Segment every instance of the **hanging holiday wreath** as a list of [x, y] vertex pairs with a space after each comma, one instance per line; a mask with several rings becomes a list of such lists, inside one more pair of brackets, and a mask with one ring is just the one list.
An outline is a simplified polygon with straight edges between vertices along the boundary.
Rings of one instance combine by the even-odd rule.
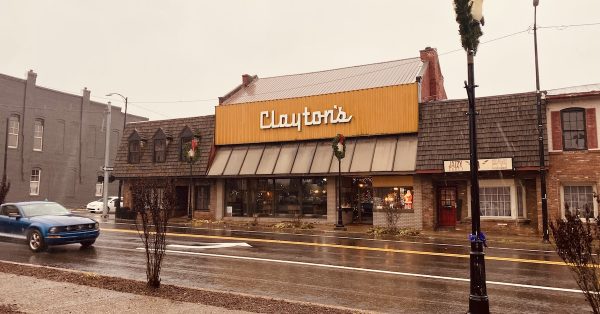
[[332, 141], [332, 146], [335, 157], [339, 160], [343, 159], [345, 156], [346, 149], [345, 138], [342, 134], [337, 134]]
[[200, 138], [199, 134], [195, 134], [189, 142], [185, 143], [183, 150], [187, 162], [191, 164], [193, 164], [197, 162], [200, 157], [200, 153], [198, 147]]

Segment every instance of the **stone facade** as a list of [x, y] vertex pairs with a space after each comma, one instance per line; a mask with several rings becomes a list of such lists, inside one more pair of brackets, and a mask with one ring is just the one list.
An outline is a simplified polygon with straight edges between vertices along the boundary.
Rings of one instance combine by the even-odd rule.
[[[5, 132], [8, 119], [12, 117], [19, 121], [18, 143], [15, 147], [7, 148], [7, 176], [12, 185], [5, 201], [23, 201], [46, 200], [56, 201], [70, 208], [82, 207], [89, 202], [98, 198], [95, 194], [97, 177], [103, 174], [105, 143], [104, 122], [107, 105], [90, 100], [90, 91], [84, 87], [81, 95], [74, 95], [36, 85], [37, 74], [29, 70], [26, 80], [0, 74], [0, 113], [1, 147], [5, 147]], [[111, 106], [110, 164], [113, 164], [122, 131], [124, 115], [119, 107]], [[39, 123], [43, 126], [42, 149], [34, 149], [34, 123]], [[39, 174], [39, 193], [30, 193], [30, 182], [34, 168]], [[117, 195], [118, 183], [110, 183], [108, 190], [110, 195]], [[147, 118], [128, 115], [127, 122], [148, 120]]]

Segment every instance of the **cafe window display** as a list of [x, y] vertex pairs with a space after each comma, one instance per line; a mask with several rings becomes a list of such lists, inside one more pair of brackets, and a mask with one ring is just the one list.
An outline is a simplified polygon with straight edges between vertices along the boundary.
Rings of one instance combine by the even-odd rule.
[[304, 216], [318, 218], [325, 217], [327, 213], [327, 199], [326, 178], [280, 178], [276, 179], [231, 179], [226, 181], [226, 206], [228, 214], [235, 217], [251, 217], [255, 215], [261, 216], [284, 217]]
[[381, 211], [381, 210], [394, 209], [404, 210], [412, 212], [413, 210], [413, 194], [414, 190], [413, 187], [379, 187], [374, 189], [375, 196], [373, 199], [375, 209]]

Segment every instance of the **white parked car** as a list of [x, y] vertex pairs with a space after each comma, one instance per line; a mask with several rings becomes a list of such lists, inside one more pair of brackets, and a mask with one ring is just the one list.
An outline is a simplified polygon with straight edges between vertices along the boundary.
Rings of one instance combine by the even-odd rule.
[[[101, 213], [103, 210], [103, 199], [101, 199], [88, 203], [86, 207], [88, 211], [95, 213]], [[111, 210], [114, 214], [116, 207], [115, 201], [120, 199], [116, 196], [109, 196], [108, 199], [108, 205], [109, 213]]]

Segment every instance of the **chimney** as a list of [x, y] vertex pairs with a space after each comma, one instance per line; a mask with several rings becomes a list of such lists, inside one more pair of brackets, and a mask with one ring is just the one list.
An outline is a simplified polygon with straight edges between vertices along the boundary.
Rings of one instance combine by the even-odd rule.
[[427, 101], [442, 100], [447, 99], [447, 97], [444, 86], [443, 77], [440, 66], [437, 51], [435, 48], [427, 47], [425, 49], [420, 51], [420, 57], [423, 62], [427, 64], [427, 71], [423, 76], [422, 97], [421, 101], [425, 102]]
[[29, 70], [27, 74], [27, 82], [32, 84], [35, 85], [36, 83], [37, 74], [32, 70]]
[[247, 86], [252, 82], [253, 78], [253, 77], [247, 74], [243, 74], [242, 77], [242, 84], [245, 86]]

